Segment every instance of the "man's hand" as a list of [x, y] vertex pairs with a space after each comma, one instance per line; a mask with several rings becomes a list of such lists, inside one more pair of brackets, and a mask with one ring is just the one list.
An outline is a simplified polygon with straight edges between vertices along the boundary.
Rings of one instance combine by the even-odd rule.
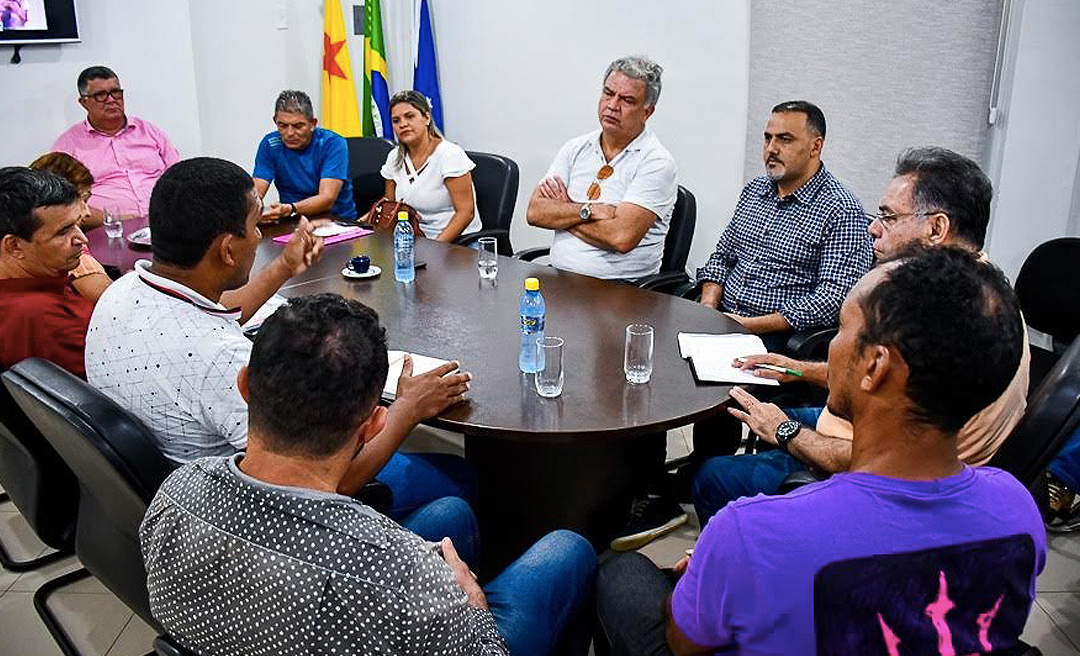
[[557, 200], [567, 202], [571, 202], [568, 194], [566, 185], [562, 179], [557, 176], [543, 179], [538, 186], [538, 190], [540, 197], [551, 200]]
[[616, 212], [617, 206], [615, 205], [604, 203], [592, 203], [590, 206], [590, 220], [595, 221], [600, 221], [614, 219], [616, 216]]
[[281, 262], [289, 271], [291, 276], [299, 275], [317, 262], [321, 256], [324, 246], [324, 240], [313, 233], [314, 227], [306, 217], [302, 217], [280, 257]]
[[265, 207], [259, 221], [261, 223], [273, 223], [287, 217], [291, 214], [294, 205], [288, 203], [284, 204], [276, 203], [272, 203], [267, 207]]
[[789, 419], [785, 413], [776, 405], [771, 403], [762, 403], [752, 395], [741, 388], [733, 387], [730, 393], [731, 398], [737, 402], [743, 409], [728, 406], [728, 412], [747, 425], [754, 433], [767, 442], [775, 445], [777, 443], [775, 437], [776, 431], [780, 424]]
[[413, 364], [411, 357], [406, 354], [398, 383], [395, 404], [411, 410], [416, 423], [436, 416], [451, 405], [463, 400], [472, 377], [470, 373], [464, 372], [450, 375], [450, 372], [457, 370], [460, 366], [457, 361], [452, 361], [423, 374], [412, 376]]
[[788, 383], [802, 380], [801, 378], [784, 373], [777, 372], [769, 369], [756, 368], [756, 365], [767, 364], [798, 371], [806, 368], [804, 363], [785, 356], [773, 353], [745, 356], [732, 362], [733, 367], [749, 371], [757, 377], [776, 380], [782, 383]]
[[675, 574], [679, 576], [683, 575], [686, 571], [688, 567], [690, 560], [691, 555], [687, 554], [681, 558], [672, 566], [672, 570]]
[[472, 607], [483, 610], [487, 610], [488, 606], [485, 594], [477, 581], [476, 576], [462, 560], [457, 553], [450, 538], [444, 537], [440, 543], [441, 554], [453, 573], [459, 586], [466, 594], [468, 599], [467, 603]]

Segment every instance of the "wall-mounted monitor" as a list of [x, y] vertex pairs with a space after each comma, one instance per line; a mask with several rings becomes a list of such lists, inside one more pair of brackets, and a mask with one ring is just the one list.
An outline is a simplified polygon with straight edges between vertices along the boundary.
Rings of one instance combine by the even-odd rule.
[[21, 45], [43, 43], [59, 43], [76, 42], [80, 41], [75, 0], [0, 0], [0, 45]]

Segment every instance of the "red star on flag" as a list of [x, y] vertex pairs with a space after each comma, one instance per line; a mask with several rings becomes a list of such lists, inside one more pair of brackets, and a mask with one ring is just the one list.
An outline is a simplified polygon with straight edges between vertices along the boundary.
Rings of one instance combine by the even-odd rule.
[[335, 76], [343, 79], [347, 79], [344, 73], [336, 61], [336, 56], [345, 44], [344, 40], [335, 43], [331, 42], [330, 36], [324, 32], [324, 46], [323, 69], [331, 76]]

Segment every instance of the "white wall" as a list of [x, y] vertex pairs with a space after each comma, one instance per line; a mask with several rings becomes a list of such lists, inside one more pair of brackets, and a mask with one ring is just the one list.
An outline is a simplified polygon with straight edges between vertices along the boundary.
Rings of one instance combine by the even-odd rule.
[[198, 114], [188, 3], [165, 0], [143, 0], [137, 3], [118, 0], [96, 0], [78, 3], [82, 42], [75, 44], [27, 46], [22, 49], [22, 64], [8, 64], [11, 48], [0, 49], [0, 115], [4, 116], [3, 150], [0, 159], [1, 165], [26, 164], [47, 151], [57, 136], [70, 125], [85, 118], [85, 112], [77, 103], [76, 79], [80, 71], [89, 65], [104, 64], [116, 71], [126, 92], [125, 100], [128, 112], [150, 120], [167, 132], [183, 156], [200, 153], [203, 145]]
[[996, 194], [988, 243], [988, 254], [1013, 279], [1025, 258], [1035, 246], [1052, 238], [1080, 233], [1076, 212], [1080, 210], [1078, 183], [1080, 160], [1080, 74], [1080, 3], [1073, 0], [1022, 0], [1017, 2], [1013, 16], [1020, 19], [1009, 28], [1013, 41], [1002, 116], [993, 131], [993, 158], [990, 168]]

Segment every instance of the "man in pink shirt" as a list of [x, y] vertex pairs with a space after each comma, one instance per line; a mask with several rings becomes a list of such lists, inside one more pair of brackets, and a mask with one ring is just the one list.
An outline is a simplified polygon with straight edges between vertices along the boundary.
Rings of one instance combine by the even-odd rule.
[[81, 161], [92, 172], [94, 183], [88, 204], [96, 210], [115, 209], [122, 214], [147, 215], [151, 192], [156, 181], [167, 168], [179, 160], [179, 154], [162, 131], [151, 123], [125, 114], [124, 92], [115, 73], [104, 65], [84, 69], [78, 78], [79, 103], [87, 112], [87, 119], [64, 132], [54, 143], [52, 150], [66, 153]]

